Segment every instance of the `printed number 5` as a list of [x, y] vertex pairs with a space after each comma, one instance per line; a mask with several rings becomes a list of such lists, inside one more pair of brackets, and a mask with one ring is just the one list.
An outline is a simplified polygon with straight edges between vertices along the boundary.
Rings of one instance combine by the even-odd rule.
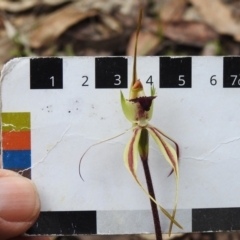
[[184, 75], [179, 75], [179, 82], [182, 82], [177, 85], [181, 86], [184, 86], [185, 84], [185, 80], [183, 79], [184, 77]]
[[116, 83], [115, 81], [114, 85], [120, 85], [121, 83], [121, 76], [117, 74], [115, 75], [114, 75]]

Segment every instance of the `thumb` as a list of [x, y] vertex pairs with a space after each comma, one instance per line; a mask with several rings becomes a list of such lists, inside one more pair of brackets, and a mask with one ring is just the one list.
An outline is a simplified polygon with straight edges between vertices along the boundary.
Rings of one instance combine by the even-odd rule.
[[5, 240], [22, 234], [29, 228], [30, 228], [39, 215], [40, 209], [40, 203], [36, 188], [30, 179], [25, 178], [14, 172], [7, 170], [0, 169], [0, 240]]

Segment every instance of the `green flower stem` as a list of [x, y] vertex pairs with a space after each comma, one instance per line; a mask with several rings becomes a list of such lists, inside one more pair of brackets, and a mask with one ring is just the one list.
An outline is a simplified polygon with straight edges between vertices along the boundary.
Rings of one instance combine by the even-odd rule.
[[[155, 195], [150, 172], [148, 164], [149, 141], [149, 135], [147, 129], [143, 128], [140, 135], [139, 144], [138, 149], [139, 147], [139, 152], [142, 162], [144, 170], [146, 180], [149, 194], [155, 199]], [[162, 240], [162, 233], [161, 229], [160, 220], [158, 212], [157, 206], [150, 198], [150, 201], [152, 212], [154, 223], [155, 228], [156, 240]]]
[[[160, 220], [158, 212], [157, 205], [151, 200], [150, 200], [152, 212], [154, 223], [155, 228], [156, 240], [162, 240], [162, 233], [161, 229]], [[148, 164], [148, 160], [142, 160], [142, 162], [146, 179], [148, 190], [150, 195], [155, 199], [155, 195], [150, 172]]]

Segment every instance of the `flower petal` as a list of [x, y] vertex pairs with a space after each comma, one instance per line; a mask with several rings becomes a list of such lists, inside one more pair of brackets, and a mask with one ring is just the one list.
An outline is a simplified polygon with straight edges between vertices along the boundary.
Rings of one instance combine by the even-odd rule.
[[174, 143], [176, 150], [178, 160], [177, 158], [178, 162], [179, 160], [179, 147], [177, 143], [171, 138], [166, 134], [157, 128], [155, 127], [154, 126], [155, 130], [156, 130], [162, 135], [166, 138], [168, 139], [173, 143]]
[[142, 129], [140, 128], [136, 128], [133, 133], [133, 135], [132, 137], [126, 146], [124, 152], [124, 162], [126, 167], [134, 178], [136, 179], [136, 175], [138, 160], [138, 145]]
[[[161, 135], [161, 133], [159, 130], [152, 126], [148, 126], [147, 128], [149, 132], [157, 144], [160, 150], [166, 159], [172, 167], [175, 174], [176, 186], [176, 191], [174, 207], [172, 215], [173, 220], [175, 217], [177, 205], [178, 195], [178, 180], [179, 176], [178, 167], [178, 148], [177, 151], [166, 141], [164, 139]], [[171, 221], [169, 229], [169, 236], [171, 233], [172, 229], [173, 221]], [[162, 135], [164, 136], [168, 138], [166, 135]]]
[[144, 192], [159, 208], [175, 225], [182, 229], [181, 225], [162, 207], [160, 205], [148, 192], [143, 186], [140, 182], [137, 176], [138, 153], [138, 148], [140, 136], [141, 136], [142, 128], [135, 128], [134, 132], [132, 137], [126, 146], [124, 152], [124, 160], [126, 168], [128, 169], [130, 173], [141, 188]]
[[160, 133], [159, 130], [154, 127], [149, 125], [147, 128], [149, 132], [152, 136], [155, 141], [159, 147], [160, 151], [161, 151], [165, 158], [174, 170], [175, 173], [178, 178], [178, 158], [177, 151], [166, 141], [164, 139], [161, 135], [161, 131]]
[[136, 122], [136, 116], [137, 108], [136, 104], [133, 103], [126, 100], [122, 92], [122, 91], [120, 92], [121, 96], [121, 104], [123, 112], [126, 118], [132, 123]]
[[[179, 147], [177, 143], [175, 141], [162, 131], [155, 127], [154, 127], [156, 131], [157, 131], [166, 138], [172, 142], [175, 146], [176, 151], [177, 155], [177, 159], [179, 163]], [[174, 170], [175, 169], [172, 169], [168, 176], [170, 176]]]
[[[153, 113], [154, 101], [153, 101], [149, 111], [148, 114], [149, 122], [151, 120]], [[152, 97], [156, 97], [156, 90], [154, 86], [152, 84], [151, 89], [151, 95]]]
[[156, 96], [156, 89], [152, 83], [151, 88], [151, 96]]

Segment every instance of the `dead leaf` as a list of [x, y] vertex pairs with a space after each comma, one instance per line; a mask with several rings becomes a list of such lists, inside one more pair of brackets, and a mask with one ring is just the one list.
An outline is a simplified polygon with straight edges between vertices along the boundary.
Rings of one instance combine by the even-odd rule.
[[170, 39], [182, 44], [189, 44], [193, 46], [204, 46], [207, 42], [215, 40], [218, 36], [215, 31], [214, 31], [204, 23], [198, 22], [178, 21], [180, 22], [168, 22], [162, 23], [163, 31], [163, 35], [166, 37], [170, 38]]
[[103, 50], [106, 51], [125, 51], [127, 41], [129, 37], [129, 31], [114, 32], [110, 29], [104, 24], [98, 22], [100, 21], [92, 21], [88, 23], [84, 22], [80, 23], [67, 30], [61, 37], [59, 40], [61, 41], [68, 42], [67, 39], [71, 39], [75, 41], [75, 49], [79, 48], [81, 51], [85, 48], [91, 49], [99, 51]]
[[59, 5], [64, 3], [74, 1], [72, 0], [42, 0], [42, 3], [47, 5], [54, 6]]
[[[29, 38], [31, 47], [35, 48], [39, 48], [53, 42], [63, 33], [70, 27], [87, 18], [95, 16], [99, 14], [109, 14], [117, 10], [122, 14], [123, 13], [130, 12], [131, 8], [140, 3], [137, 0], [131, 1], [127, 4], [126, 4], [120, 0], [113, 0], [115, 1], [107, 0], [98, 1], [92, 0], [84, 0], [80, 1], [77, 1], [62, 8], [50, 14], [36, 24], [39, 26], [30, 34]], [[112, 28], [116, 28], [116, 22], [114, 27], [112, 24]]]
[[120, 23], [114, 18], [109, 15], [105, 14], [101, 15], [100, 16], [101, 21], [105, 24], [103, 25], [105, 25], [111, 30], [116, 33], [121, 33], [122, 31], [122, 27]]
[[182, 19], [182, 20], [187, 21], [197, 21], [202, 22], [202, 19], [199, 13], [195, 7], [191, 6], [192, 7], [188, 7], [184, 13]]
[[99, 13], [98, 12], [97, 10], [92, 10], [85, 12], [81, 12], [78, 7], [77, 9], [74, 4], [71, 4], [66, 7], [62, 8], [59, 10], [50, 14], [46, 17], [40, 22], [38, 27], [32, 32], [29, 38], [30, 42], [30, 46], [34, 48], [38, 48], [46, 45], [53, 42], [55, 40], [67, 29], [71, 26], [86, 18], [95, 16]]
[[14, 46], [11, 41], [8, 40], [10, 39], [4, 38], [0, 40], [0, 60], [1, 58], [0, 65], [0, 70], [1, 70], [5, 62], [9, 60], [11, 57], [10, 53], [14, 47]]
[[160, 11], [160, 16], [162, 21], [177, 21], [181, 19], [184, 12], [186, 8], [188, 1], [189, 0], [169, 0], [171, 1], [167, 1], [163, 6]]
[[99, 1], [93, 0], [74, 0], [75, 7], [79, 9], [79, 11], [84, 12], [94, 9], [97, 10], [102, 13], [106, 14], [110, 14], [117, 10], [117, 12], [118, 12], [124, 15], [128, 15], [128, 16], [132, 14], [137, 16], [138, 11], [141, 4], [141, 1], [137, 0], [126, 1], [118, 0], [103, 0]]
[[27, 10], [37, 5], [38, 1], [39, 0], [30, 0], [32, 1], [27, 0], [11, 1], [5, 0], [1, 0], [0, 3], [0, 9], [3, 10], [13, 12], [19, 12]]
[[[152, 33], [140, 31], [139, 33], [138, 40], [138, 44], [137, 55], [140, 56], [148, 55], [152, 55], [152, 54], [160, 44], [161, 42], [160, 38], [153, 34]], [[136, 37], [135, 34], [137, 33], [135, 33], [131, 36], [127, 49], [127, 55], [132, 56], [133, 56], [134, 52], [134, 46]]]
[[3, 20], [3, 16], [0, 15], [0, 28], [1, 30], [4, 26]]
[[216, 42], [209, 42], [211, 43], [207, 44], [203, 47], [201, 55], [204, 56], [212, 56], [216, 55], [217, 49]]
[[17, 31], [15, 27], [13, 25], [9, 20], [10, 19], [5, 18], [4, 20], [3, 18], [3, 23], [8, 37], [11, 39], [15, 37], [17, 33]]
[[197, 9], [201, 15], [204, 21], [209, 25], [216, 31], [219, 33], [224, 34], [232, 35], [235, 39], [236, 41], [240, 41], [240, 25], [233, 16], [232, 13], [231, 9], [227, 5], [223, 4], [221, 0], [189, 0]]

